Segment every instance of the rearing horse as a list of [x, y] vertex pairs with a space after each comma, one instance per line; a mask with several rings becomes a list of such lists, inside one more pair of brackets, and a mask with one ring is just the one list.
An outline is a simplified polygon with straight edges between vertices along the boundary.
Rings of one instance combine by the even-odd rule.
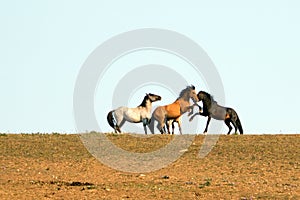
[[208, 129], [208, 126], [210, 122], [211, 118], [213, 118], [217, 120], [224, 120], [225, 124], [228, 126], [229, 130], [227, 134], [229, 135], [232, 129], [231, 123], [232, 123], [235, 129], [235, 133], [237, 133], [237, 129], [239, 130], [240, 134], [243, 134], [243, 129], [239, 118], [235, 110], [231, 108], [225, 107], [218, 105], [218, 104], [209, 93], [202, 91], [201, 91], [197, 94], [199, 101], [203, 101], [203, 110], [201, 113], [201, 107], [197, 104], [192, 105], [194, 106], [198, 106], [199, 108], [199, 112], [195, 114], [191, 117], [189, 121], [192, 121], [193, 119], [196, 115], [207, 116], [208, 118], [206, 126], [204, 133], [206, 133]]
[[190, 103], [190, 99], [192, 99], [194, 103], [199, 101], [195, 90], [195, 88], [192, 84], [192, 86], [188, 86], [180, 92], [180, 94], [176, 101], [171, 104], [166, 105], [157, 107], [154, 111], [151, 118], [151, 123], [148, 125], [151, 132], [154, 133], [154, 122], [158, 120], [158, 123], [157, 128], [160, 130], [161, 134], [165, 133], [165, 123], [169, 120], [173, 120], [177, 122], [179, 127], [180, 134], [182, 134], [181, 125], [181, 120], [179, 120], [180, 116], [187, 112], [188, 111], [193, 107]]

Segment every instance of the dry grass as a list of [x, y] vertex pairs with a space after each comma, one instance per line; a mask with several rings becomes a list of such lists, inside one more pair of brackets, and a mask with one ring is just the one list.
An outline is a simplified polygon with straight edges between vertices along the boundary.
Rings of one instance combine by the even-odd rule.
[[[205, 136], [197, 136], [187, 152], [177, 161], [165, 168], [150, 173], [142, 174], [127, 173], [114, 170], [102, 164], [90, 155], [83, 145], [78, 135], [42, 134], [24, 134], [12, 135], [0, 134], [0, 199], [117, 199], [300, 199], [300, 135], [243, 135], [221, 136], [215, 148], [203, 160], [197, 157], [199, 149]], [[173, 137], [168, 135], [156, 135], [150, 138], [133, 137], [127, 134], [119, 135], [107, 134], [108, 138], [118, 146], [126, 150], [134, 152], [147, 152], [155, 150], [167, 144]]]

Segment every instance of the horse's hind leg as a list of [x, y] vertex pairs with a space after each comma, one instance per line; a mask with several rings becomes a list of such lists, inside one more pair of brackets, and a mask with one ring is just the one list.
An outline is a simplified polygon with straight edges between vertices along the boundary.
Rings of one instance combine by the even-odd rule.
[[160, 130], [161, 134], [167, 133], [165, 127], [165, 126], [168, 122], [166, 117], [162, 117], [158, 122], [157, 128]]
[[162, 128], [161, 124], [159, 120], [158, 123], [156, 127], [157, 127], [157, 128], [161, 133], [162, 135], [163, 133], [163, 126]]
[[119, 125], [117, 124], [115, 128], [116, 128], [116, 130], [120, 133], [122, 133], [121, 129], [120, 129], [124, 124], [126, 120], [124, 119], [123, 118]]
[[232, 119], [232, 123], [235, 129], [235, 134], [237, 134], [237, 126], [235, 121], [233, 120]]
[[228, 135], [229, 135], [232, 129], [232, 125], [231, 127], [230, 122], [231, 122], [230, 119], [226, 119], [225, 121], [224, 119], [225, 124], [228, 126], [229, 130], [227, 134]]
[[118, 124], [115, 124], [114, 127], [115, 133], [121, 133], [120, 126], [119, 128]]
[[120, 127], [116, 124], [114, 127], [115, 133], [121, 133]]
[[115, 133], [121, 133], [121, 130], [119, 126], [116, 126], [115, 129]]
[[166, 133], [165, 129], [164, 125], [163, 127], [162, 124], [159, 122], [158, 121], [157, 127], [161, 133], [162, 135], [165, 131]]

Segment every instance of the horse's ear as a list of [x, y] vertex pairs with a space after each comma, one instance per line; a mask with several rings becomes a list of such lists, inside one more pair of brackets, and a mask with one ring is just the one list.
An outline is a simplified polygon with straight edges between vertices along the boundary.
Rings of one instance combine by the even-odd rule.
[[195, 86], [193, 85], [191, 85], [191, 87], [194, 91], [195, 90]]

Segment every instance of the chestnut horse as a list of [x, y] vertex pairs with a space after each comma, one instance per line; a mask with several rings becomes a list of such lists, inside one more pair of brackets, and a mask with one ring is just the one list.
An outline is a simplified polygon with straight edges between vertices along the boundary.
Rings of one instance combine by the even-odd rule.
[[152, 107], [152, 102], [158, 101], [162, 98], [158, 95], [153, 94], [149, 93], [150, 94], [146, 94], [141, 104], [137, 107], [136, 108], [120, 107], [116, 109], [109, 112], [107, 116], [107, 120], [110, 126], [114, 129], [115, 133], [121, 133], [121, 128], [123, 124], [127, 121], [133, 123], [138, 123], [143, 122], [143, 123], [145, 134], [147, 134], [147, 130], [146, 127], [150, 122], [150, 114]]
[[210, 122], [211, 118], [213, 118], [217, 120], [224, 120], [225, 124], [228, 126], [229, 130], [227, 134], [229, 135], [232, 129], [231, 122], [235, 129], [235, 133], [237, 133], [237, 129], [239, 130], [240, 134], [243, 134], [243, 129], [239, 118], [235, 110], [231, 108], [225, 107], [218, 105], [218, 104], [209, 93], [202, 91], [201, 91], [197, 94], [199, 101], [203, 101], [203, 110], [201, 113], [201, 107], [197, 104], [192, 105], [194, 106], [198, 106], [199, 108], [199, 112], [195, 114], [191, 117], [189, 121], [192, 121], [193, 119], [196, 115], [207, 116], [208, 118], [206, 126], [204, 133], [206, 133], [208, 129], [208, 126]]
[[151, 132], [154, 133], [154, 122], [158, 120], [158, 123], [157, 128], [160, 130], [161, 134], [165, 133], [165, 123], [169, 120], [174, 120], [178, 123], [180, 134], [182, 134], [181, 125], [181, 120], [179, 120], [180, 116], [187, 112], [188, 111], [193, 107], [190, 103], [190, 99], [192, 99], [194, 103], [198, 102], [199, 101], [194, 86], [187, 86], [186, 88], [181, 91], [179, 96], [176, 100], [176, 101], [171, 104], [166, 105], [157, 107], [154, 111], [151, 118], [151, 123], [148, 125]]

